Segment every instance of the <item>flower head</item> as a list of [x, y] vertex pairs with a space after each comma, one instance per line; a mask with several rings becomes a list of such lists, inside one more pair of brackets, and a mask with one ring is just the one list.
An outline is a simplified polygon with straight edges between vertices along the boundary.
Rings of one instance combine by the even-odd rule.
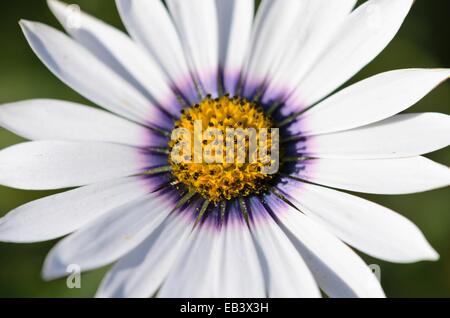
[[0, 220], [0, 240], [10, 242], [35, 242], [64, 237], [47, 256], [43, 272], [44, 279], [63, 277], [69, 265], [76, 264], [86, 271], [115, 263], [97, 290], [100, 297], [320, 297], [320, 290], [333, 297], [384, 297], [381, 285], [361, 258], [349, 246], [382, 260], [403, 263], [439, 258], [415, 224], [393, 211], [337, 189], [376, 194], [407, 194], [449, 186], [450, 169], [420, 156], [450, 145], [450, 117], [437, 113], [400, 114], [450, 76], [449, 69], [405, 69], [380, 74], [333, 93], [385, 48], [399, 29], [414, 0], [370, 0], [355, 8], [356, 0], [263, 0], [255, 15], [254, 0], [167, 0], [167, 9], [160, 0], [116, 0], [117, 6], [130, 36], [57, 0], [49, 0], [50, 7], [69, 35], [37, 22], [21, 21], [21, 27], [33, 51], [59, 79], [104, 110], [57, 100], [32, 100], [0, 106], [0, 125], [32, 141], [0, 151], [0, 184], [21, 189], [35, 190], [76, 188], [20, 206]]

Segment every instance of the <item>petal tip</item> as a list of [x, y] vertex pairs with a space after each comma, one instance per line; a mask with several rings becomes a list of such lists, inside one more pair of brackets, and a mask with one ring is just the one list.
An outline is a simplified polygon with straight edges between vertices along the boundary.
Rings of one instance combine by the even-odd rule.
[[445, 81], [450, 78], [450, 68], [434, 68], [429, 70], [435, 73], [439, 73], [437, 74], [442, 75], [442, 82]]
[[47, 0], [47, 4], [50, 9], [54, 9], [63, 8], [67, 6], [67, 4], [61, 1], [57, 0]]
[[425, 261], [431, 261], [435, 262], [439, 260], [440, 259], [440, 255], [439, 254], [430, 244], [427, 250], [428, 251], [425, 251], [423, 259]]
[[69, 5], [65, 3], [58, 0], [47, 0], [47, 5], [52, 13], [58, 18], [65, 15], [66, 9], [67, 9]]
[[64, 266], [56, 260], [53, 256], [51, 252], [50, 252], [44, 262], [41, 274], [42, 279], [47, 282], [60, 278], [64, 277], [66, 274], [64, 270], [61, 270]]
[[18, 23], [19, 23], [20, 27], [23, 29], [27, 28], [31, 28], [33, 25], [35, 23], [29, 20], [24, 19], [20, 19]]
[[412, 263], [428, 261], [431, 262], [435, 262], [439, 260], [440, 256], [438, 252], [433, 248], [429, 242], [425, 240], [422, 244], [418, 244], [414, 257], [412, 256], [410, 260], [408, 261], [403, 262], [406, 263]]
[[43, 24], [42, 23], [34, 21], [24, 19], [20, 19], [22, 20], [19, 20], [19, 26], [21, 27], [22, 31], [27, 39], [36, 31], [36, 27], [37, 27]]
[[7, 232], [4, 227], [5, 227], [5, 218], [3, 217], [4, 218], [0, 218], [0, 242], [4, 242], [6, 243], [11, 241], [8, 238]]

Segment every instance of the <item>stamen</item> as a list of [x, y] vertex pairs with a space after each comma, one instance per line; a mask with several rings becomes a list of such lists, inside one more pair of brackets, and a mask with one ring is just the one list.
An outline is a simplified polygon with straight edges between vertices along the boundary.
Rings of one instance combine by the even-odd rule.
[[[257, 104], [242, 98], [227, 95], [214, 99], [209, 95], [206, 99], [190, 108], [183, 109], [180, 120], [175, 124], [176, 129], [183, 129], [191, 134], [190, 140], [200, 140], [200, 145], [192, 142], [186, 146], [190, 148], [191, 156], [181, 155], [177, 156], [177, 148], [186, 143], [180, 138], [173, 140], [169, 143], [170, 154], [169, 160], [174, 178], [196, 192], [211, 202], [215, 203], [240, 197], [244, 197], [254, 194], [260, 194], [268, 189], [266, 185], [273, 175], [264, 174], [264, 167], [269, 165], [271, 158], [272, 138], [270, 130], [273, 126], [271, 120]], [[259, 133], [262, 129], [268, 130], [266, 144], [260, 147], [262, 143]], [[256, 143], [257, 149], [251, 149], [250, 142]], [[196, 128], [199, 123], [204, 130], [199, 132]], [[200, 156], [201, 161], [194, 160]], [[259, 155], [265, 152], [265, 156]], [[244, 153], [244, 161], [241, 160]]]
[[195, 223], [193, 227], [194, 229], [197, 226], [205, 214], [210, 204], [210, 201], [206, 200], [203, 204], [199, 212]]
[[247, 207], [245, 202], [243, 198], [241, 196], [239, 199], [239, 203], [241, 212], [244, 217], [245, 221], [246, 221], [247, 225], [250, 225], [249, 219], [249, 215]]
[[223, 223], [225, 219], [226, 209], [226, 201], [222, 201], [220, 205], [220, 211], [221, 223]]
[[172, 167], [170, 166], [161, 166], [163, 167], [159, 167], [148, 170], [143, 173], [143, 175], [152, 175], [159, 174], [172, 171]]
[[177, 204], [175, 208], [174, 207], [174, 211], [180, 208], [189, 201], [196, 195], [196, 192], [192, 190], [189, 191], [189, 192], [185, 194]]

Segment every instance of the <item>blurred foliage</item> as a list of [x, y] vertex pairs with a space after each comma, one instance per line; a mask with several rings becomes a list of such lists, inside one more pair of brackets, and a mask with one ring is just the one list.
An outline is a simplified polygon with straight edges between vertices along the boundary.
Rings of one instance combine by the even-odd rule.
[[[400, 265], [386, 263], [363, 256], [371, 264], [380, 264], [382, 271], [382, 282], [388, 296], [393, 297], [450, 297], [450, 211], [449, 188], [427, 193], [404, 196], [365, 196], [397, 211], [409, 218], [418, 225], [441, 256], [440, 261], [433, 263], [425, 262], [416, 264]], [[0, 1], [0, 34], [2, 45], [0, 52], [0, 103], [4, 103], [31, 98], [56, 98], [91, 104], [56, 79], [40, 62], [34, 55], [24, 39], [17, 22], [22, 18], [44, 22], [59, 27], [55, 19], [48, 10], [44, 0]], [[410, 14], [397, 37], [379, 57], [352, 80], [353, 82], [387, 70], [412, 67], [449, 67], [449, 40], [450, 36], [448, 20], [450, 0], [417, 0]], [[40, 279], [40, 271], [45, 256], [54, 242], [27, 245], [0, 243], [0, 297], [91, 297], [106, 270], [104, 269], [82, 275], [82, 289], [72, 290], [67, 288], [64, 280], [45, 282]], [[449, 84], [447, 83], [438, 88], [409, 111], [416, 112], [437, 112], [450, 113], [450, 95]], [[82, 9], [118, 27], [123, 29], [113, 1], [101, 0], [78, 0], [71, 2], [81, 5]], [[51, 192], [28, 192], [0, 187], [0, 217], [12, 209], [29, 201], [51, 194]], [[22, 139], [0, 128], [0, 149], [22, 141]], [[450, 166], [450, 148], [430, 155], [432, 159]]]

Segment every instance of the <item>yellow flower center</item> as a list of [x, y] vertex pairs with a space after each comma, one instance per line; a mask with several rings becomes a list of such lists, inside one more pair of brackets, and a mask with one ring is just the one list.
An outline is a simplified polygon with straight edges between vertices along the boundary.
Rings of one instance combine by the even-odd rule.
[[271, 153], [274, 136], [272, 134], [272, 121], [256, 103], [237, 97], [232, 98], [227, 95], [216, 99], [208, 97], [200, 103], [182, 111], [182, 116], [175, 126], [169, 146], [170, 150], [169, 162], [171, 166], [173, 176], [177, 182], [184, 184], [189, 190], [199, 194], [211, 202], [217, 203], [222, 201], [261, 193], [267, 190], [267, 184], [274, 174], [268, 174], [264, 168], [272, 163]]

